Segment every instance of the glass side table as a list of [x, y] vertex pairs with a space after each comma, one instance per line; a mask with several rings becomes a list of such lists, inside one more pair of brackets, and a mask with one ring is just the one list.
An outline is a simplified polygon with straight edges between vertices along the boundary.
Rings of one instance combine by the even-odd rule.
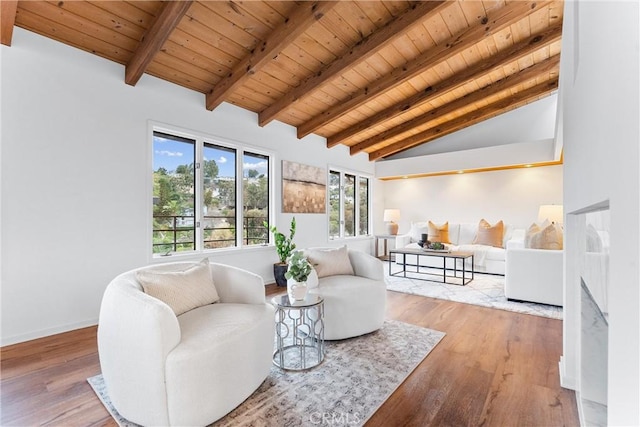
[[305, 370], [319, 365], [324, 360], [324, 311], [323, 298], [317, 295], [309, 294], [303, 301], [290, 301], [288, 295], [274, 297], [271, 301], [276, 308], [275, 318], [276, 328], [276, 348], [273, 355], [273, 363], [280, 368], [290, 370]]

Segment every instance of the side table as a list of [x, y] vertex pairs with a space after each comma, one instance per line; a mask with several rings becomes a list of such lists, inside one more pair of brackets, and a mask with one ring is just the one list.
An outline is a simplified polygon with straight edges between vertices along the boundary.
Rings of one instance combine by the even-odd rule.
[[275, 297], [270, 300], [276, 309], [275, 317], [276, 329], [276, 349], [273, 355], [273, 363], [280, 368], [290, 370], [305, 370], [319, 365], [324, 360], [324, 309], [323, 298], [317, 295], [309, 294], [303, 301], [291, 301], [287, 295]]
[[[388, 255], [387, 246], [387, 240], [394, 240], [395, 242], [396, 235], [375, 235], [375, 256], [381, 260], [386, 261], [390, 259], [390, 255]], [[379, 255], [379, 240], [383, 240], [383, 251], [382, 255]]]

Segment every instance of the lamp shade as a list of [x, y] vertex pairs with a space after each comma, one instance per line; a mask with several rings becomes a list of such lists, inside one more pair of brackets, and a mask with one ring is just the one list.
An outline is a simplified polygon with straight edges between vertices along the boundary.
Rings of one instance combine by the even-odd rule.
[[383, 221], [388, 222], [395, 222], [399, 220], [400, 218], [400, 210], [398, 209], [384, 209]]
[[543, 222], [546, 218], [553, 223], [562, 224], [563, 222], [563, 205], [541, 205], [539, 209], [538, 218], [538, 222]]

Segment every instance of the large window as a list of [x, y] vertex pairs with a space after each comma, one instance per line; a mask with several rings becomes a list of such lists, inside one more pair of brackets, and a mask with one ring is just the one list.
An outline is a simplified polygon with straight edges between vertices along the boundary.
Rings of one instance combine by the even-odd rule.
[[262, 223], [269, 220], [270, 192], [270, 156], [257, 150], [210, 140], [206, 137], [186, 135], [178, 132], [164, 132], [153, 130], [153, 254], [166, 254], [262, 244], [268, 242], [268, 231]]
[[328, 189], [329, 195], [329, 238], [334, 239], [370, 235], [370, 178], [330, 168]]

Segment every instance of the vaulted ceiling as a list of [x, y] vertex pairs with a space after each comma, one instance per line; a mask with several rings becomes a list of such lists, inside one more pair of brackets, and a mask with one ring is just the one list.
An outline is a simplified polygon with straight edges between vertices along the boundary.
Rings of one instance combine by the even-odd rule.
[[1, 1], [1, 43], [10, 46], [14, 25], [125, 65], [124, 82], [135, 86], [145, 73], [205, 94], [202, 107], [212, 110], [226, 101], [257, 113], [261, 127], [276, 119], [296, 127], [300, 138], [312, 133], [327, 137], [327, 146], [347, 145], [352, 154], [366, 152], [371, 160], [377, 160], [430, 141], [552, 94], [557, 89], [563, 6], [562, 1], [485, 0], [457, 1], [251, 1]]

